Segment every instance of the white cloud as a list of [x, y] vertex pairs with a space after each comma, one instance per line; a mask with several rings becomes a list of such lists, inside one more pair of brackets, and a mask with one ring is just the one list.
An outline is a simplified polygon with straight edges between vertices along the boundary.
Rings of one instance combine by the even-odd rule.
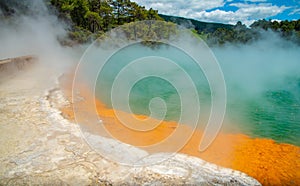
[[254, 2], [252, 3], [257, 2], [267, 2], [267, 0], [244, 0], [247, 2]]
[[182, 9], [185, 9], [193, 11], [201, 11], [205, 10], [224, 6], [225, 3], [224, 0], [133, 0], [136, 2], [141, 5], [145, 6], [147, 8], [151, 8], [160, 10], [161, 12], [162, 13], [178, 11]]
[[241, 4], [236, 6], [239, 8], [235, 13], [237, 17], [240, 17], [241, 21], [246, 22], [252, 21], [253, 22], [254, 20], [261, 19], [269, 17], [274, 16], [282, 12], [288, 8], [284, 6], [276, 6], [269, 3], [263, 3], [259, 4]]
[[213, 11], [207, 12], [208, 11], [195, 12], [187, 16], [189, 17], [200, 20], [212, 22], [218, 22], [225, 23], [234, 24], [238, 21], [241, 21], [247, 25], [249, 25], [258, 19], [262, 19], [268, 17], [274, 16], [280, 13], [286, 9], [288, 8], [284, 6], [278, 7], [268, 3], [254, 4], [236, 3], [231, 5], [240, 8], [236, 11], [226, 11], [218, 9]]
[[273, 16], [278, 14], [282, 12], [288, 8], [284, 6], [276, 6], [269, 3], [262, 3], [260, 4], [232, 4], [232, 6], [235, 6], [239, 8], [236, 12], [237, 13], [241, 15], [242, 15], [253, 18], [253, 19], [262, 18]]
[[198, 12], [196, 12], [192, 14], [190, 14], [190, 17], [201, 20], [201, 21], [216, 22], [221, 22], [220, 20], [222, 20], [222, 22], [228, 23], [235, 23], [236, 21], [236, 17], [234, 12], [232, 11], [225, 11], [217, 9], [218, 10], [216, 10], [209, 12], [204, 11]]
[[296, 8], [298, 9], [294, 9], [291, 13], [290, 11], [289, 15], [300, 14], [300, 8]]
[[[263, 3], [268, 0], [245, 0], [244, 3], [232, 3], [228, 6], [233, 6], [239, 9], [235, 11], [229, 11], [221, 10], [225, 3], [234, 2], [233, 0], [173, 0], [134, 0], [139, 4], [144, 6], [147, 8], [151, 8], [159, 10], [159, 13], [184, 17], [191, 18], [203, 21], [225, 23], [234, 24], [238, 21], [241, 21], [247, 25], [249, 25], [256, 20], [274, 16], [282, 12], [289, 7], [284, 6], [280, 6], [274, 5], [270, 3]], [[218, 8], [216, 10], [210, 11], [209, 10], [214, 8]]]

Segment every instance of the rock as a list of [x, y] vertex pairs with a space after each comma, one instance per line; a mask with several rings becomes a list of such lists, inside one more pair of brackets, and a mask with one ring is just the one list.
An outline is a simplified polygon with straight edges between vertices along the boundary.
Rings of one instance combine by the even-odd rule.
[[[0, 168], [0, 185], [120, 185], [176, 185], [180, 184], [229, 185], [260, 185], [256, 180], [240, 172], [220, 167], [206, 162], [198, 158], [182, 154], [170, 154], [164, 153], [152, 154], [132, 146], [110, 139], [90, 134], [86, 134], [93, 143], [92, 146], [98, 146], [117, 160], [129, 163], [137, 163], [141, 166], [122, 165], [103, 157], [93, 149], [82, 139], [79, 127], [63, 118], [57, 108], [69, 104], [65, 99], [57, 83], [58, 73], [49, 69], [44, 69], [36, 67], [5, 81], [0, 83]], [[157, 164], [152, 163], [158, 160], [164, 160]], [[35, 74], [44, 74], [37, 78]], [[124, 156], [128, 152], [132, 154]]]

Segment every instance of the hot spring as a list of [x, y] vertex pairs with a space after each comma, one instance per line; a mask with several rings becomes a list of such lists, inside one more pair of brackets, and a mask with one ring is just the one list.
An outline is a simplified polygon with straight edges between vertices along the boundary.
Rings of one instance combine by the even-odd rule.
[[[299, 48], [288, 43], [280, 46], [269, 46], [265, 42], [261, 42], [246, 46], [228, 46], [211, 48], [222, 69], [226, 83], [227, 95], [227, 105], [225, 119], [223, 125], [222, 130], [233, 133], [242, 133], [256, 138], [269, 138], [281, 143], [288, 143], [300, 146], [300, 74], [299, 61], [300, 57]], [[208, 114], [211, 107], [211, 89], [204, 73], [190, 56], [180, 49], [163, 44], [158, 44], [154, 46], [149, 46], [137, 43], [124, 48], [111, 56], [104, 66], [99, 74], [96, 85], [96, 98], [102, 101], [108, 107], [112, 107], [111, 96], [112, 85], [118, 73], [133, 60], [146, 56], [161, 56], [169, 59], [179, 65], [189, 74], [195, 85], [197, 90], [201, 108], [199, 128], [203, 129], [208, 119]], [[171, 83], [164, 79], [152, 76], [154, 77], [146, 77], [137, 82], [131, 89], [129, 97], [129, 103], [131, 111], [136, 114], [146, 115], [150, 115], [149, 104], [152, 98], [159, 97], [165, 101], [167, 111], [164, 120], [173, 121], [178, 121], [181, 111], [181, 107], [180, 96], [176, 88]], [[190, 91], [189, 86], [182, 79], [176, 70], [164, 72], [167, 77], [175, 81], [179, 82], [180, 88], [186, 92]], [[140, 73], [140, 69], [132, 69], [131, 73]], [[159, 111], [160, 107], [158, 106], [154, 108]], [[156, 68], [164, 68], [164, 66], [160, 66]], [[122, 110], [122, 106], [119, 108], [114, 108]]]

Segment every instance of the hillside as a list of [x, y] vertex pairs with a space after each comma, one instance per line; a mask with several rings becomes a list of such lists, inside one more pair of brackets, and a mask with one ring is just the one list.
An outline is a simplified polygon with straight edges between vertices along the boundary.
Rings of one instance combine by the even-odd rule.
[[[300, 20], [291, 21], [287, 21], [258, 20], [248, 27], [239, 21], [234, 25], [218, 23], [209, 23], [187, 18], [160, 14], [158, 11], [151, 8], [148, 11], [146, 8], [128, 0], [114, 0], [110, 1], [88, 0], [70, 0], [66, 1], [60, 0], [44, 0], [46, 6], [41, 6], [42, 1], [37, 2], [30, 0], [19, 1], [17, 0], [2, 0], [0, 3], [0, 19], [6, 19], [13, 16], [30, 15], [34, 15], [45, 12], [48, 10], [58, 16], [60, 20], [70, 26], [68, 30], [68, 38], [63, 39], [62, 44], [66, 45], [70, 45], [89, 42], [102, 35], [106, 32], [121, 25], [132, 22], [147, 20], [163, 20], [187, 27], [204, 39], [210, 45], [222, 45], [226, 43], [247, 43], [258, 40], [264, 37], [264, 33], [271, 31], [286, 40], [300, 44]], [[34, 3], [34, 7], [30, 6]]]
[[186, 27], [193, 30], [209, 43], [209, 45], [214, 45], [216, 44], [221, 45], [227, 43], [247, 43], [261, 39], [266, 32], [272, 32], [276, 34], [284, 39], [300, 44], [300, 20], [290, 21], [278, 21], [268, 20], [268, 21], [264, 19], [256, 21], [248, 27], [239, 21], [234, 25], [218, 23], [213, 23], [198, 21], [198, 20], [174, 16], [160, 14], [158, 15], [166, 21], [175, 23]]
[[203, 32], [208, 33], [214, 32], [219, 28], [232, 29], [233, 27], [233, 25], [227, 24], [218, 23], [214, 23], [204, 22], [193, 19], [186, 18], [174, 16], [167, 15], [161, 14], [157, 14], [166, 21], [168, 21], [176, 23], [176, 24], [185, 26], [188, 28], [193, 28], [199, 33]]

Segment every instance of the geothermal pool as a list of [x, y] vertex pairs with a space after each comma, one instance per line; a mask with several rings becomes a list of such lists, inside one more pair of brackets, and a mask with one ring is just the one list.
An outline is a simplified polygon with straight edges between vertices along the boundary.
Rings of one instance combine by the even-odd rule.
[[[82, 61], [93, 61], [89, 66], [83, 66], [82, 73], [76, 76], [83, 77], [83, 84], [78, 84], [80, 95], [88, 99], [84, 102], [79, 101], [76, 107], [81, 115], [81, 122], [87, 122], [81, 128], [102, 135], [102, 126], [109, 132], [111, 137], [125, 143], [143, 148], [161, 142], [178, 129], [182, 135], [192, 130], [188, 121], [179, 126], [178, 122], [182, 109], [181, 96], [191, 95], [190, 93], [193, 88], [182, 75], [188, 74], [196, 88], [196, 95], [192, 95], [189, 103], [191, 107], [186, 111], [192, 116], [197, 113], [192, 109], [196, 99], [200, 101], [200, 109], [198, 126], [191, 137], [178, 152], [198, 157], [218, 165], [241, 171], [255, 178], [265, 185], [295, 185], [300, 184], [300, 149], [299, 145], [300, 123], [299, 113], [300, 109], [300, 74], [299, 61], [300, 57], [298, 47], [288, 44], [275, 45], [271, 47], [263, 42], [245, 46], [227, 46], [211, 48], [223, 72], [227, 91], [227, 105], [226, 112], [222, 127], [213, 143], [203, 152], [199, 152], [199, 145], [207, 123], [214, 93], [210, 87], [209, 82], [201, 68], [187, 53], [178, 48], [161, 44], [155, 45], [133, 44], [114, 53], [104, 62], [105, 53], [110, 49], [105, 49], [99, 52], [98, 47]], [[136, 131], [129, 128], [120, 121], [116, 113], [121, 112], [126, 116], [132, 116], [131, 111], [138, 119], [146, 119], [153, 111], [157, 111], [150, 123], [162, 120], [160, 113], [166, 114], [161, 123], [151, 130], [147, 131]], [[132, 79], [150, 70], [155, 71], [156, 69], [162, 71], [164, 78], [153, 76], [148, 76], [137, 81], [125, 92], [118, 88], [114, 95], [121, 103], [116, 105], [111, 101], [112, 92], [120, 73], [126, 72], [130, 76], [122, 76], [123, 84], [117, 84], [122, 87], [128, 87]], [[89, 113], [98, 114], [99, 119], [103, 120], [103, 125], [91, 122]], [[168, 68], [162, 59], [169, 59], [182, 68]], [[176, 141], [161, 148], [149, 152], [169, 152], [168, 147], [177, 145]], [[132, 62], [141, 58], [145, 66], [130, 66]], [[73, 117], [72, 111], [65, 109], [63, 114]], [[127, 102], [121, 102], [128, 96], [129, 110], [126, 106]], [[97, 73], [95, 84], [89, 82]], [[100, 63], [105, 63], [101, 71], [97, 65]], [[179, 74], [181, 69], [187, 74]], [[152, 67], [148, 66], [153, 63], [157, 63]], [[177, 141], [182, 141], [180, 136]], [[145, 59], [144, 56], [151, 56]]]
[[[258, 47], [250, 46], [246, 47], [235, 47], [213, 48], [212, 50], [222, 69], [226, 83], [227, 93], [227, 108], [222, 130], [232, 133], [242, 133], [255, 138], [265, 138], [272, 139], [280, 143], [286, 143], [300, 146], [300, 71], [299, 64], [300, 55], [295, 48], [283, 49], [285, 48], [266, 48], [262, 49]], [[211, 101], [211, 91], [205, 75], [193, 59], [183, 51], [177, 48], [164, 45], [159, 45], [155, 47], [151, 47], [139, 44], [135, 44], [128, 47], [124, 48], [113, 55], [107, 62], [99, 74], [96, 86], [96, 97], [100, 100], [109, 108], [111, 108], [111, 93], [113, 82], [120, 71], [135, 59], [145, 56], [159, 56], [167, 58], [179, 65], [188, 73], [194, 82], [197, 89], [200, 102], [201, 112], [198, 128], [203, 130], [208, 119]], [[150, 115], [149, 105], [150, 100], [156, 97], [160, 97], [164, 100], [167, 107], [167, 111], [164, 120], [169, 121], [178, 121], [181, 111], [181, 104], [178, 89], [182, 89], [184, 94], [189, 91], [189, 86], [185, 83], [176, 70], [166, 72], [165, 76], [178, 82], [180, 87], [174, 87], [168, 80], [157, 77], [146, 77], [137, 82], [130, 91], [129, 100], [129, 104], [132, 112], [136, 114], [145, 115]], [[141, 73], [142, 69], [136, 69], [132, 68], [130, 74]], [[153, 108], [157, 110], [162, 109], [159, 105]], [[163, 65], [156, 68], [165, 68]]]

